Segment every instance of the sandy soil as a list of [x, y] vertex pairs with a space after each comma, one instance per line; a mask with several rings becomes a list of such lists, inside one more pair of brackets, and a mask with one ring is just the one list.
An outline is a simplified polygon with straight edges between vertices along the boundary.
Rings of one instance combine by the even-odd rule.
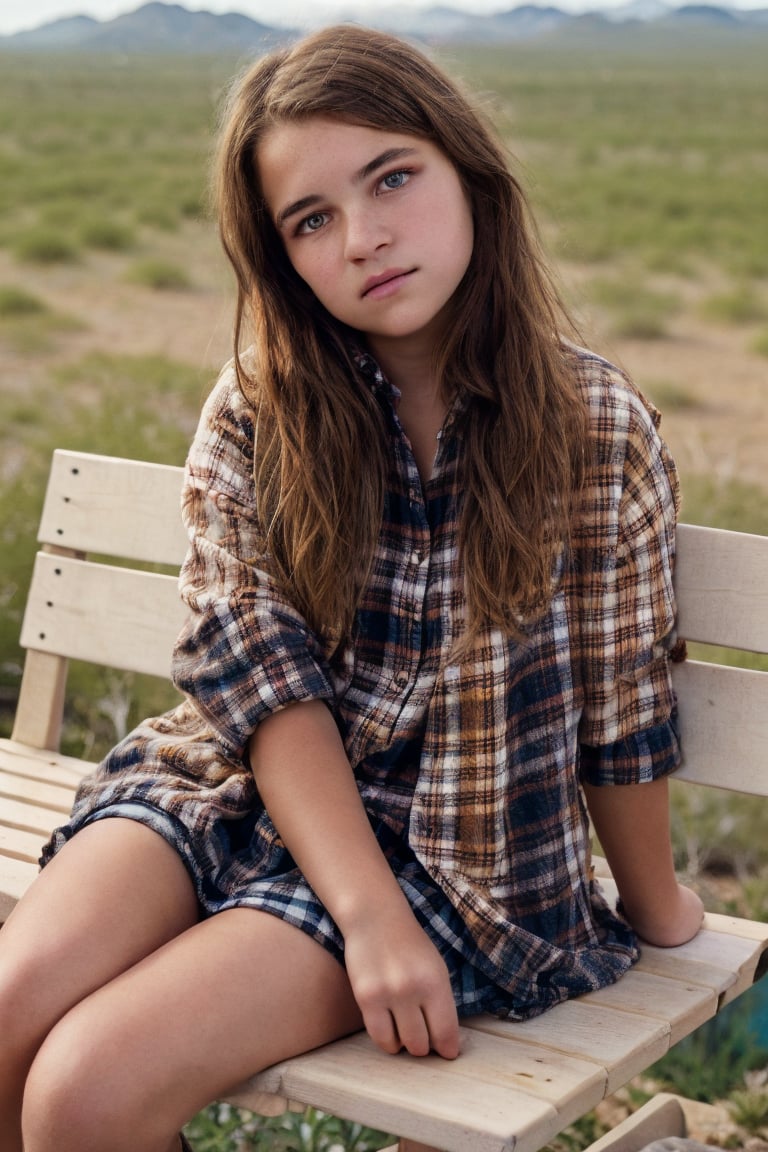
[[[27, 288], [55, 310], [76, 317], [84, 325], [80, 331], [54, 334], [46, 351], [21, 352], [0, 332], [0, 387], [25, 392], [32, 385], [43, 384], [52, 365], [75, 362], [90, 350], [141, 354], [156, 353], [191, 364], [212, 376], [230, 354], [232, 303], [231, 280], [212, 228], [191, 222], [174, 235], [151, 238], [144, 252], [118, 255], [90, 253], [79, 264], [39, 268], [20, 265], [0, 250], [0, 284]], [[755, 329], [709, 324], [697, 317], [694, 298], [671, 323], [668, 337], [660, 340], [621, 340], [610, 337], [610, 317], [596, 308], [581, 308], [581, 319], [592, 346], [627, 369], [651, 398], [662, 398], [671, 385], [692, 398], [691, 404], [664, 409], [663, 430], [683, 473], [707, 473], [725, 481], [733, 476], [767, 488], [766, 447], [768, 440], [768, 360], [748, 351]], [[186, 291], [156, 291], [129, 283], [125, 277], [131, 264], [147, 255], [172, 261], [187, 269], [194, 287]], [[578, 297], [590, 270], [566, 267], [560, 271], [569, 295]]]

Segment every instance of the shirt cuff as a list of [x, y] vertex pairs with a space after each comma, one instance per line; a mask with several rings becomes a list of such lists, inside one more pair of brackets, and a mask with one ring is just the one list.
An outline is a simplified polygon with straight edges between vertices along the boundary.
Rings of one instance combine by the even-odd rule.
[[681, 762], [679, 743], [675, 725], [676, 715], [674, 711], [669, 720], [633, 734], [622, 740], [611, 744], [596, 746], [581, 744], [580, 749], [580, 774], [582, 782], [595, 786], [621, 785], [648, 782], [673, 772]]

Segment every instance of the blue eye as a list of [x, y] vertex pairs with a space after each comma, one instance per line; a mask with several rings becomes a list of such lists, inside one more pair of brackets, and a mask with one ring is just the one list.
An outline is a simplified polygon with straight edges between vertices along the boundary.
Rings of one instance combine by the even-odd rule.
[[306, 231], [311, 232], [319, 230], [325, 222], [326, 217], [324, 213], [318, 212], [306, 217], [299, 226], [301, 231]]
[[403, 186], [409, 180], [410, 172], [406, 170], [399, 170], [388, 174], [382, 180], [382, 184], [389, 190], [393, 190]]

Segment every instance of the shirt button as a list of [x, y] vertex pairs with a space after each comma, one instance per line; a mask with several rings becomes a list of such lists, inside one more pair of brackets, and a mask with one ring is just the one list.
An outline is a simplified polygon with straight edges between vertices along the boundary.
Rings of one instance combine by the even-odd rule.
[[408, 672], [405, 670], [399, 670], [394, 677], [394, 683], [401, 688], [407, 686], [409, 679]]
[[411, 555], [411, 562], [414, 566], [418, 566], [420, 563], [422, 558], [422, 554], [420, 550], [414, 550]]

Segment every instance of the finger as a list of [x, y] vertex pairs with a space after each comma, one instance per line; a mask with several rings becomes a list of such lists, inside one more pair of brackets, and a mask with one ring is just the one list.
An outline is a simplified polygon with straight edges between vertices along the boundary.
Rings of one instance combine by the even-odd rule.
[[427, 1056], [430, 1051], [430, 1035], [426, 1020], [421, 1007], [417, 1004], [399, 1007], [395, 1013], [395, 1026], [401, 1044], [412, 1056]]
[[460, 1046], [460, 1035], [457, 1011], [452, 996], [441, 998], [439, 1002], [430, 1002], [424, 1008], [424, 1016], [429, 1038], [429, 1046], [443, 1058], [451, 1060], [459, 1056]]
[[363, 1012], [364, 1025], [368, 1034], [374, 1043], [385, 1052], [389, 1054], [395, 1054], [399, 1052], [402, 1046], [392, 1015], [387, 1009], [381, 1008], [379, 1009], [370, 1009]]

